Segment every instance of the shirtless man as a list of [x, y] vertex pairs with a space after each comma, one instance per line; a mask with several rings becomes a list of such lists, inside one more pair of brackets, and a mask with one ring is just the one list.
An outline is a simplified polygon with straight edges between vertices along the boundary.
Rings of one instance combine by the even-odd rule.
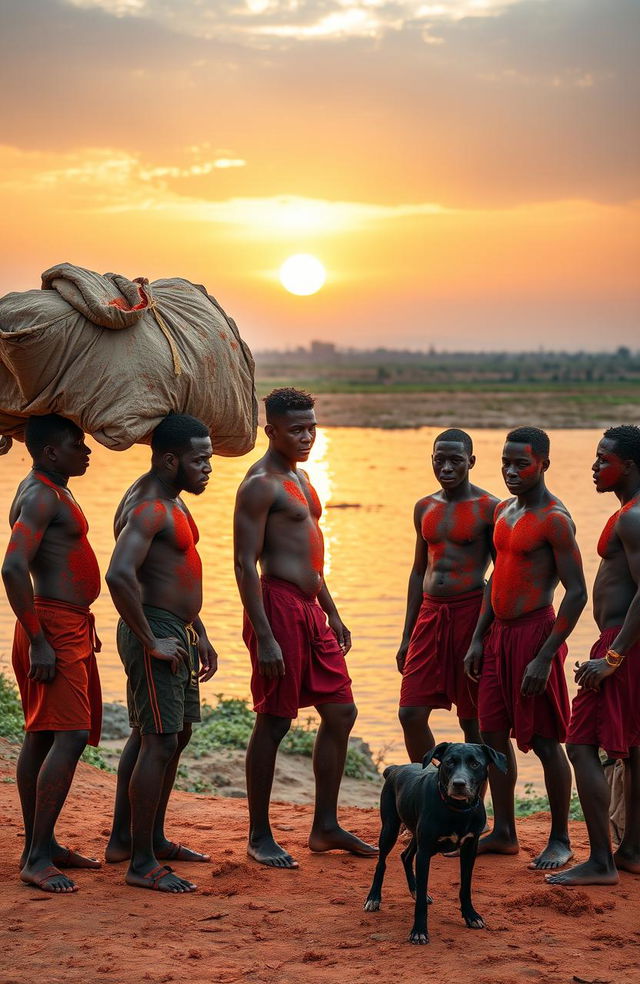
[[442, 490], [420, 499], [413, 510], [416, 541], [414, 561], [409, 580], [406, 616], [402, 641], [396, 659], [402, 678], [399, 715], [410, 760], [419, 763], [436, 742], [429, 725], [429, 716], [434, 708], [450, 709], [454, 703], [466, 742], [481, 742], [477, 716], [477, 684], [464, 673], [464, 661], [479, 615], [484, 589], [484, 577], [492, 555], [493, 516], [499, 499], [469, 482], [469, 472], [476, 462], [471, 437], [462, 430], [448, 429], [435, 438], [431, 464]]
[[11, 536], [1, 572], [9, 601], [17, 617], [12, 657], [25, 717], [25, 736], [17, 766], [17, 783], [24, 821], [25, 839], [20, 865], [22, 881], [52, 893], [72, 893], [78, 888], [60, 868], [100, 868], [100, 863], [61, 846], [56, 840], [54, 828], [69, 791], [78, 761], [87, 743], [97, 745], [100, 737], [102, 705], [95, 651], [100, 649], [89, 607], [100, 593], [100, 576], [97, 562], [87, 538], [88, 522], [67, 486], [70, 478], [85, 474], [91, 452], [85, 443], [82, 430], [66, 418], [53, 414], [28, 419], [25, 434], [26, 446], [33, 459], [33, 469], [20, 484], [10, 510]]
[[[563, 748], [569, 717], [569, 700], [563, 665], [567, 652], [566, 641], [586, 603], [587, 595], [573, 521], [563, 504], [546, 488], [545, 473], [549, 466], [549, 441], [545, 432], [533, 427], [521, 427], [508, 433], [502, 456], [502, 475], [513, 497], [500, 504], [496, 509], [494, 539], [496, 555], [494, 570], [487, 586], [478, 624], [465, 660], [466, 672], [479, 682], [478, 710], [483, 741], [508, 756], [508, 772], [504, 776], [493, 769], [489, 772], [494, 814], [494, 830], [479, 842], [479, 853], [515, 854], [519, 850], [514, 818], [514, 795], [517, 773], [510, 733], [524, 753], [532, 748], [542, 764], [551, 813], [551, 831], [547, 846], [529, 865], [538, 870], [562, 867], [572, 856], [567, 827], [572, 775]], [[559, 580], [566, 590], [556, 618], [551, 604]]]
[[[269, 804], [278, 747], [301, 707], [314, 705], [321, 719], [313, 755], [316, 790], [315, 814], [308, 845], [312, 851], [344, 850], [363, 856], [374, 857], [378, 850], [338, 826], [337, 801], [350, 732], [357, 717], [344, 655], [351, 649], [351, 635], [339, 616], [323, 576], [324, 545], [319, 523], [322, 507], [306, 473], [296, 466], [308, 458], [316, 437], [316, 423], [313, 397], [294, 389], [278, 389], [265, 398], [269, 447], [265, 455], [250, 468], [238, 491], [235, 513], [235, 564], [237, 581], [245, 612], [244, 637], [252, 659], [252, 692], [257, 719], [247, 752], [246, 772], [250, 819], [248, 854], [261, 864], [281, 868], [295, 868], [299, 864], [274, 840], [269, 821]], [[260, 562], [262, 577], [256, 571]]]
[[190, 740], [192, 722], [200, 720], [199, 680], [208, 681], [217, 670], [217, 657], [199, 616], [202, 603], [202, 566], [196, 547], [200, 535], [180, 494], [183, 490], [199, 496], [205, 491], [211, 471], [212, 444], [205, 424], [189, 415], [170, 414], [153, 431], [151, 469], [130, 487], [116, 511], [114, 529], [117, 540], [106, 579], [115, 605], [121, 616], [117, 632], [118, 650], [128, 678], [127, 696], [132, 732], [120, 759], [112, 833], [105, 852], [107, 862], [131, 861], [124, 880], [130, 885], [175, 893], [191, 892], [197, 886], [175, 875], [163, 861], [208, 861], [209, 857], [170, 841], [164, 833], [165, 816], [181, 753]]
[[[601, 634], [591, 651], [589, 660], [576, 664], [575, 680], [581, 687], [573, 701], [567, 748], [576, 776], [578, 791], [589, 833], [590, 853], [588, 860], [547, 879], [556, 885], [617, 884], [619, 868], [640, 875], [640, 429], [636, 426], [619, 426], [606, 431], [597, 448], [593, 470], [596, 489], [599, 493], [614, 492], [622, 506], [607, 522], [597, 546], [601, 561], [593, 589], [594, 616]], [[609, 789], [599, 757], [599, 748], [604, 748], [610, 758], [624, 760], [625, 826], [623, 838], [616, 852], [612, 853], [609, 826]]]

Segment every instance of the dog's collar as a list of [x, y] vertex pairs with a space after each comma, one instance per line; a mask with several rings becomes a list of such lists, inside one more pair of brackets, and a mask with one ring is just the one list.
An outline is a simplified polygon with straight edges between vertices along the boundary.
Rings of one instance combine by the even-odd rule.
[[479, 795], [470, 805], [462, 807], [454, 805], [456, 801], [444, 793], [439, 782], [437, 784], [438, 791], [441, 799], [447, 806], [449, 808], [457, 812], [467, 812], [476, 808], [480, 800]]

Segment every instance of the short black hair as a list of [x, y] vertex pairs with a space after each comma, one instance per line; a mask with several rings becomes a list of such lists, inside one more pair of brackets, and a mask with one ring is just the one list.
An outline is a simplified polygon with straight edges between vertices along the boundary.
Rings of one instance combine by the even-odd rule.
[[57, 414], [48, 414], [46, 415], [29, 417], [25, 429], [25, 443], [29, 452], [34, 459], [43, 454], [45, 446], [58, 444], [69, 433], [75, 436], [83, 433], [82, 429], [69, 419]]
[[640, 470], [640, 427], [633, 425], [621, 425], [605, 430], [603, 437], [615, 443], [615, 453], [623, 460], [632, 460]]
[[470, 435], [460, 429], [454, 428], [450, 428], [439, 434], [434, 441], [434, 448], [437, 443], [442, 442], [454, 442], [461, 443], [470, 457], [473, 453], [473, 443]]
[[530, 426], [523, 426], [514, 429], [509, 432], [506, 437], [506, 441], [530, 445], [533, 452], [539, 457], [548, 457], [550, 449], [550, 441], [546, 432], [538, 427]]
[[315, 398], [304, 391], [289, 387], [275, 389], [264, 398], [267, 420], [284, 415], [289, 412], [312, 410], [315, 405]]
[[161, 453], [173, 452], [179, 455], [190, 450], [190, 443], [193, 438], [205, 438], [210, 437], [209, 429], [200, 419], [187, 414], [171, 413], [164, 418], [153, 431], [151, 438], [151, 448], [154, 453]]

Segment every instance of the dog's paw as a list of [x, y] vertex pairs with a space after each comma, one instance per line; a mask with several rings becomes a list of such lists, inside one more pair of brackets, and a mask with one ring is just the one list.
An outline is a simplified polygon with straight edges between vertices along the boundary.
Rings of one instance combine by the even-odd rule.
[[429, 943], [429, 937], [427, 931], [418, 930], [414, 928], [410, 933], [408, 939], [409, 942], [414, 945], [424, 945]]
[[381, 899], [368, 898], [365, 902], [364, 907], [363, 907], [365, 911], [379, 911], [381, 904]]
[[482, 917], [473, 909], [471, 912], [462, 914], [468, 928], [475, 929], [479, 929], [486, 928], [486, 925]]

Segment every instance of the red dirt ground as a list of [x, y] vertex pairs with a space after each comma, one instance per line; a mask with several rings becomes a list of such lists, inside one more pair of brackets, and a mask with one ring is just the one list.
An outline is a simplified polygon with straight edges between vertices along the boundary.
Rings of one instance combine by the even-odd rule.
[[[526, 870], [526, 863], [543, 842], [548, 820], [543, 814], [520, 823], [522, 851], [516, 858], [480, 858], [476, 866], [474, 902], [489, 924], [485, 932], [466, 929], [457, 910], [458, 861], [440, 857], [432, 863], [430, 922], [431, 944], [414, 948], [405, 941], [413, 916], [397, 850], [390, 857], [381, 912], [362, 911], [375, 863], [338, 854], [310, 855], [304, 846], [311, 816], [309, 806], [274, 804], [273, 819], [277, 835], [302, 863], [298, 871], [271, 871], [246, 859], [246, 801], [177, 793], [172, 803], [171, 834], [184, 843], [212, 853], [214, 865], [180, 864], [175, 867], [200, 885], [197, 894], [181, 897], [130, 888], [123, 883], [124, 865], [105, 865], [100, 872], [78, 872], [79, 893], [58, 898], [19, 883], [16, 867], [22, 833], [14, 775], [15, 750], [2, 743], [0, 761], [1, 984], [92, 982], [135, 984], [142, 982], [276, 982], [280, 984], [424, 980], [482, 984], [522, 984], [529, 981], [635, 984], [640, 980], [640, 878], [623, 873], [618, 888], [549, 889], [540, 875]], [[61, 842], [100, 857], [105, 848], [116, 779], [82, 764], [58, 828]], [[343, 823], [369, 840], [377, 838], [378, 818], [376, 810], [343, 809]], [[571, 831], [578, 856], [585, 856], [585, 825], [575, 822]]]

